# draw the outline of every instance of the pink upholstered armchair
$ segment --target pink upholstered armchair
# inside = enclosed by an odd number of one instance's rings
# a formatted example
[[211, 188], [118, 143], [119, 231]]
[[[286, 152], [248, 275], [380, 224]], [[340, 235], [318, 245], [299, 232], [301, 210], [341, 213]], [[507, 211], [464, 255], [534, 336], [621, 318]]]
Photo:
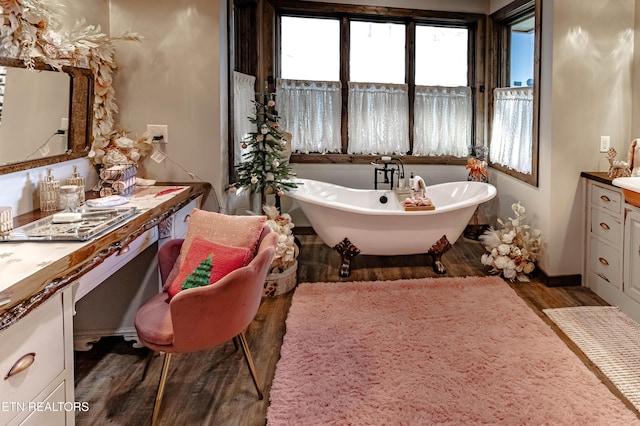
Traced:
[[[206, 286], [182, 290], [167, 302], [167, 293], [163, 292], [150, 299], [137, 313], [135, 324], [140, 342], [152, 350], [143, 374], [143, 381], [154, 351], [166, 352], [164, 360], [153, 413], [152, 424], [156, 423], [161, 405], [171, 354], [183, 352], [194, 352], [214, 347], [236, 337], [239, 341], [260, 400], [263, 396], [244, 333], [244, 331], [254, 318], [260, 305], [266, 275], [274, 254], [278, 236], [265, 225], [257, 245], [255, 256], [248, 265], [232, 271], [215, 283]], [[165, 244], [159, 251], [158, 256], [161, 278], [164, 284], [178, 257], [183, 240], [174, 240]]]

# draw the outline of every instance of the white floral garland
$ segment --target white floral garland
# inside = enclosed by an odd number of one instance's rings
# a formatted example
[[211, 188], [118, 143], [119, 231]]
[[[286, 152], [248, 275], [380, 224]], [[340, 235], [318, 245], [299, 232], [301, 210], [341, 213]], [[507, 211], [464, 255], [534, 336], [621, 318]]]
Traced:
[[[121, 161], [128, 160], [134, 162], [151, 150], [144, 146], [136, 147], [142, 141], [123, 140], [123, 132], [113, 130], [116, 114], [118, 110], [115, 100], [115, 92], [112, 86], [112, 76], [116, 66], [114, 59], [114, 41], [141, 41], [143, 37], [127, 31], [118, 37], [109, 37], [101, 32], [100, 26], [87, 25], [83, 18], [69, 31], [64, 31], [60, 17], [65, 6], [53, 0], [0, 0], [3, 21], [0, 27], [0, 56], [22, 59], [27, 68], [34, 68], [36, 58], [58, 70], [67, 65], [91, 69], [94, 76], [94, 95], [93, 142], [91, 160], [94, 165], [99, 165], [105, 162]], [[122, 149], [118, 145], [117, 140], [123, 145]]]

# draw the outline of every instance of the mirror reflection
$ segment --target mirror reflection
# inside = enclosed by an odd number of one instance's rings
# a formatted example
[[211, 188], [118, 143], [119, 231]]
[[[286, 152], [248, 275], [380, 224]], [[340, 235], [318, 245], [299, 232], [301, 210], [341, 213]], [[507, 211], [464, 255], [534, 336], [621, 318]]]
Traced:
[[2, 96], [0, 122], [0, 166], [19, 162], [64, 154], [69, 150], [68, 137], [70, 82], [70, 75], [63, 72], [25, 69], [14, 67], [0, 67], [0, 77], [4, 74], [4, 79], [0, 78], [0, 85]]

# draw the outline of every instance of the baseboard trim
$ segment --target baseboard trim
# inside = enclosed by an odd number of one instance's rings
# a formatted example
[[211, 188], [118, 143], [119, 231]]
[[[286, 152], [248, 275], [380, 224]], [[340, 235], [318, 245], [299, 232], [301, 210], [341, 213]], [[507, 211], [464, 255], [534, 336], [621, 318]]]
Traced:
[[582, 274], [577, 274], [563, 275], [549, 276], [546, 272], [539, 268], [537, 269], [536, 277], [544, 284], [548, 287], [578, 286], [582, 286]]
[[293, 233], [299, 235], [316, 235], [316, 233], [313, 227], [309, 226], [297, 227], [297, 226], [293, 229]]

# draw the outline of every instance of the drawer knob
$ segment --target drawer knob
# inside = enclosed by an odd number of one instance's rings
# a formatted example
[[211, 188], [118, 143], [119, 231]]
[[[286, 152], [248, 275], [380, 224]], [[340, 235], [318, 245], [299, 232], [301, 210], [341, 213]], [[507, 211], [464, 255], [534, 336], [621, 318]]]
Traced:
[[608, 282], [610, 282], [608, 278], [604, 275], [600, 273], [597, 274], [597, 275], [604, 280]]
[[130, 251], [130, 246], [128, 245], [125, 246], [120, 248], [117, 253], [116, 256], [119, 256], [125, 254]]
[[189, 221], [191, 215], [189, 214], [187, 214], [184, 218], [183, 222], [186, 223]]
[[611, 200], [605, 195], [603, 195], [600, 197], [602, 201], [606, 202], [610, 202]]
[[608, 261], [604, 258], [601, 257], [598, 259], [600, 263], [606, 266], [610, 266], [609, 265]]
[[29, 368], [35, 361], [35, 353], [32, 352], [24, 355], [19, 359], [14, 364], [4, 378], [6, 380], [11, 377]]
[[608, 225], [605, 223], [600, 223], [600, 227], [605, 230], [609, 230], [610, 229], [609, 225]]

